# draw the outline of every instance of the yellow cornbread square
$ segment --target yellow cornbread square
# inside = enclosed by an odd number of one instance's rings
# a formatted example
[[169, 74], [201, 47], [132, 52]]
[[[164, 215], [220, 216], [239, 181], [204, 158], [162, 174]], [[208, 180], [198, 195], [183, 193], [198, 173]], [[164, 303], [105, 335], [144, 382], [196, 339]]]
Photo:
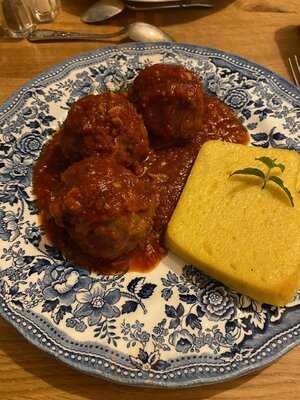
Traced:
[[[166, 245], [174, 253], [197, 266], [208, 275], [220, 281], [229, 287], [258, 301], [278, 306], [287, 304], [292, 299], [300, 285], [300, 208], [299, 189], [300, 155], [294, 151], [253, 147], [219, 141], [209, 141], [201, 148], [181, 196], [168, 225], [166, 233]], [[270, 173], [278, 175], [292, 194], [295, 206], [292, 206], [286, 193], [274, 183], [269, 181], [262, 191], [262, 179], [255, 176], [236, 175], [229, 177], [232, 172], [248, 167], [257, 167], [267, 172], [267, 166], [254, 158], [267, 156], [286, 166], [283, 174], [278, 167]]]

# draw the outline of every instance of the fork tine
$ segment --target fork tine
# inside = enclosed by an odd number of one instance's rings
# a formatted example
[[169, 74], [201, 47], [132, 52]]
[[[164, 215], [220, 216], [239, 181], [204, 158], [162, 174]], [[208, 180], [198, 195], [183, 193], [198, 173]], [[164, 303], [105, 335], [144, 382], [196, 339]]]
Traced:
[[298, 76], [300, 76], [300, 67], [297, 55], [294, 55], [295, 63], [297, 68]]
[[297, 56], [296, 55], [294, 56], [295, 62], [295, 69], [294, 67], [292, 59], [289, 56], [288, 60], [291, 72], [295, 85], [298, 87], [300, 86], [296, 71], [295, 70], [297, 67], [297, 71], [300, 76], [300, 67]]

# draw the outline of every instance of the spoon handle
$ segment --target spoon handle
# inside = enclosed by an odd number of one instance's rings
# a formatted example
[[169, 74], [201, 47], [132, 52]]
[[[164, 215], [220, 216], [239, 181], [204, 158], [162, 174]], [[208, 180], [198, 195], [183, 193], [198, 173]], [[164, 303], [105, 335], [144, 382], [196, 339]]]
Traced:
[[106, 39], [112, 38], [127, 33], [127, 28], [123, 28], [117, 32], [109, 33], [103, 33], [99, 34], [89, 33], [73, 32], [53, 30], [39, 30], [41, 29], [36, 30], [31, 33], [26, 37], [29, 41], [33, 42], [54, 41], [70, 41], [74, 40], [93, 41], [100, 41]]

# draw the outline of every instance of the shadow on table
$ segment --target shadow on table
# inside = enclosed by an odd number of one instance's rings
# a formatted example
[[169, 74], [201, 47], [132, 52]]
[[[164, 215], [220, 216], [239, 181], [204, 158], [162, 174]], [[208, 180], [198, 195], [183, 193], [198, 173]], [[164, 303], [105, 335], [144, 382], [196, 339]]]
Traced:
[[290, 57], [294, 54], [300, 55], [300, 20], [298, 25], [290, 25], [283, 28], [275, 32], [275, 40], [277, 44], [282, 58], [288, 70], [290, 70], [288, 59]]
[[14, 42], [19, 41], [24, 39], [22, 38], [16, 38], [10, 37], [8, 36], [6, 31], [4, 30], [2, 26], [0, 26], [0, 42]]
[[[1, 325], [4, 326], [6, 339], [0, 341], [0, 352], [2, 352], [22, 369], [27, 373], [43, 381], [59, 391], [63, 391], [89, 400], [110, 399], [122, 399], [127, 400], [135, 396], [144, 400], [153, 400], [159, 394], [159, 400], [169, 400], [170, 396], [175, 400], [182, 400], [184, 395], [185, 400], [202, 399], [207, 399], [223, 392], [233, 390], [246, 383], [257, 375], [258, 373], [229, 382], [217, 385], [212, 385], [179, 390], [149, 389], [119, 385], [83, 374], [71, 368], [47, 354], [37, 349], [25, 340], [22, 336], [6, 323], [1, 320]], [[41, 391], [46, 390], [44, 385], [40, 383], [34, 387], [39, 387]], [[30, 380], [27, 375], [26, 379]]]
[[[187, 8], [179, 10], [173, 9], [169, 10], [149, 11], [138, 11], [125, 10], [121, 14], [99, 24], [112, 25], [124, 25], [136, 21], [145, 22], [161, 26], [168, 26], [182, 24], [205, 17], [209, 15], [217, 12], [233, 3], [236, 0], [212, 0], [216, 5], [212, 8], [207, 9], [205, 8]], [[83, 0], [63, 0], [62, 5], [64, 11], [79, 17], [87, 10], [89, 6], [93, 4], [96, 0], [81, 1]]]
[[298, 25], [290, 25], [276, 31], [275, 34], [275, 40], [278, 46], [281, 56], [284, 61], [287, 68], [289, 70], [288, 58], [296, 54], [300, 57], [300, 30], [299, 26], [300, 24], [300, 20]]

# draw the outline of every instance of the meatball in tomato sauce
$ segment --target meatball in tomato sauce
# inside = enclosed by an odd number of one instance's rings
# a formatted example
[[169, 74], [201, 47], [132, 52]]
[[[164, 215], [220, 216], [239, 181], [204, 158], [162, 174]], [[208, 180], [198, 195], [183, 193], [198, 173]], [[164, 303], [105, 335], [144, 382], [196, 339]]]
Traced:
[[204, 96], [201, 83], [196, 75], [182, 66], [176, 65], [156, 64], [142, 70], [134, 81], [130, 91], [130, 97], [143, 117], [146, 127], [151, 135], [156, 138], [156, 142], [163, 146], [167, 146], [184, 143], [195, 137], [202, 127], [203, 120]]
[[61, 186], [49, 205], [50, 214], [58, 225], [64, 228], [71, 238], [81, 249], [85, 253], [95, 257], [112, 260], [131, 251], [141, 243], [150, 230], [155, 210], [156, 199], [144, 182], [129, 170], [117, 163], [115, 159], [109, 157], [105, 158], [95, 155], [73, 164], [61, 175]]
[[99, 95], [89, 95], [75, 102], [70, 109], [61, 131], [61, 143], [62, 151], [66, 159], [71, 163], [80, 160], [93, 154], [112, 155], [119, 162], [126, 166], [129, 166], [144, 159], [147, 155], [149, 150], [148, 135], [142, 119], [138, 114], [133, 106], [127, 99], [125, 95], [117, 93], [104, 93]]

